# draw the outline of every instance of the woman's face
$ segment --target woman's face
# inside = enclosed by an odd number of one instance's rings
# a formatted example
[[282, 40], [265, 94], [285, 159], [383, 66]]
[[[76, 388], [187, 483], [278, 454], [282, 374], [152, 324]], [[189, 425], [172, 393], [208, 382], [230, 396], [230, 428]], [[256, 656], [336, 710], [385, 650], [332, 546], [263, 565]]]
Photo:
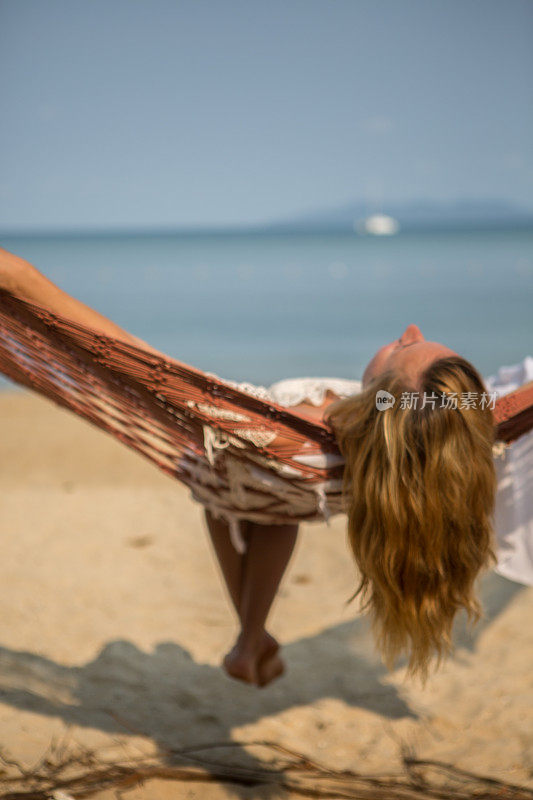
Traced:
[[400, 338], [380, 348], [369, 362], [364, 372], [362, 382], [364, 388], [369, 381], [386, 371], [392, 370], [402, 374], [409, 382], [416, 386], [420, 375], [432, 362], [443, 357], [458, 355], [454, 351], [442, 344], [435, 342], [426, 341], [419, 328], [413, 324], [407, 326]]

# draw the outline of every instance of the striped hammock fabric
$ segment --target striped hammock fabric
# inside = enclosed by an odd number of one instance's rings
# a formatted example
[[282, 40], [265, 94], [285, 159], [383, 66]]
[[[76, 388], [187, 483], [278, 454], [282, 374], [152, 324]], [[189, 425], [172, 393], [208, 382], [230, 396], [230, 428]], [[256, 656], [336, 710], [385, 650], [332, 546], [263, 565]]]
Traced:
[[[225, 516], [234, 528], [240, 518], [280, 524], [288, 522], [321, 519], [342, 511], [341, 498], [343, 463], [332, 432], [323, 422], [308, 420], [295, 411], [252, 396], [190, 366], [102, 334], [60, 316], [2, 289], [0, 293], [0, 371], [12, 380], [39, 393], [88, 420], [155, 463], [159, 467], [191, 488], [193, 497], [208, 506], [215, 514]], [[497, 401], [495, 411], [496, 439], [507, 444], [533, 428], [533, 384], [529, 384]]]

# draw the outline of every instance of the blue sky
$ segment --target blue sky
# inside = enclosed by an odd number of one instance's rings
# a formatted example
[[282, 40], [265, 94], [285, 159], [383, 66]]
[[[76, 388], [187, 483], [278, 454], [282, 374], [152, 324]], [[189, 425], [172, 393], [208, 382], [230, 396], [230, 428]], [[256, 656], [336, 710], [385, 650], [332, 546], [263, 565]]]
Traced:
[[533, 3], [528, 0], [43, 0], [0, 0], [0, 95], [3, 101], [0, 134], [0, 227], [4, 229], [139, 226], [235, 225], [282, 219], [294, 214], [362, 198], [379, 204], [391, 199], [504, 198], [533, 208]]

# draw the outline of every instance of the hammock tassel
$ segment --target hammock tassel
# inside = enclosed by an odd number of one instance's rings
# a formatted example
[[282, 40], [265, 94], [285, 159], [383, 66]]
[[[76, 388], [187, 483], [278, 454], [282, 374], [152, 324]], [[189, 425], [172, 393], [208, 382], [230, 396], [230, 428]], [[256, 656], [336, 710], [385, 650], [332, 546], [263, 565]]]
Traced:
[[242, 555], [246, 552], [247, 547], [242, 534], [239, 520], [236, 516], [228, 515], [229, 528], [230, 534], [230, 539], [236, 551]]
[[496, 441], [493, 445], [492, 450], [494, 459], [495, 458], [503, 459], [505, 456], [507, 448], [507, 444], [503, 441]]
[[327, 499], [325, 491], [324, 486], [319, 486], [313, 488], [317, 496], [317, 502], [318, 508], [325, 520], [328, 525], [331, 514], [328, 506]]
[[215, 459], [215, 450], [225, 449], [229, 444], [228, 438], [223, 438], [225, 434], [220, 434], [208, 425], [203, 425], [204, 443], [204, 447], [207, 459], [210, 465], [214, 467]]
[[223, 509], [211, 502], [204, 502], [204, 504], [209, 510], [212, 516], [216, 519], [220, 519], [224, 521], [228, 524], [229, 528], [230, 541], [237, 552], [242, 555], [247, 551], [247, 545], [242, 535], [240, 521], [239, 517], [225, 509]]

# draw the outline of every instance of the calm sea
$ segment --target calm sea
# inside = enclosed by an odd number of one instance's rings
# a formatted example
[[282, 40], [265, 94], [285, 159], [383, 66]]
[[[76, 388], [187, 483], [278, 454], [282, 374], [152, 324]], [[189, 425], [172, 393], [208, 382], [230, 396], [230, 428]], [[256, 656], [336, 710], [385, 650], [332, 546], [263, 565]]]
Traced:
[[397, 337], [409, 322], [418, 324], [428, 339], [443, 342], [469, 359], [486, 375], [533, 354], [533, 231], [463, 232], [440, 234], [402, 234], [387, 238], [359, 237], [348, 235], [185, 235], [2, 237], [0, 245], [26, 258], [69, 293], [91, 305], [123, 327], [176, 358], [227, 378], [266, 384], [290, 376], [332, 376], [359, 378], [368, 359], [380, 345]]

